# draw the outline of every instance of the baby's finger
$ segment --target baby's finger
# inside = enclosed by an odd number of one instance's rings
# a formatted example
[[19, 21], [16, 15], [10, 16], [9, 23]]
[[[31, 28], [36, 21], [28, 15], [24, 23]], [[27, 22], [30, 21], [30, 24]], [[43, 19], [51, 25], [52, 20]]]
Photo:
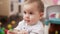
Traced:
[[16, 33], [12, 31], [8, 31], [7, 34], [16, 34]]

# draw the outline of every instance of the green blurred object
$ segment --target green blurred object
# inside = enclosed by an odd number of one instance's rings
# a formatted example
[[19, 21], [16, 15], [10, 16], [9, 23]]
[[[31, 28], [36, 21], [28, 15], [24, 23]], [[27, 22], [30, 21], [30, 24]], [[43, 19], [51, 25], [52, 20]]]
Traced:
[[12, 27], [11, 29], [8, 30], [13, 31]]
[[4, 27], [1, 28], [4, 32], [5, 28]]
[[3, 31], [0, 27], [0, 34], [5, 34], [4, 29]]

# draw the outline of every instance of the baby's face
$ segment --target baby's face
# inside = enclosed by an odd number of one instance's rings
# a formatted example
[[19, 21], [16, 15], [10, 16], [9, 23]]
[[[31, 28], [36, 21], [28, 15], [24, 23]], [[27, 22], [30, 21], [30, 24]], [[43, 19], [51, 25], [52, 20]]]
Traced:
[[37, 7], [36, 3], [32, 3], [34, 4], [28, 4], [24, 5], [24, 6], [23, 10], [24, 8], [23, 14], [23, 18], [28, 25], [32, 25], [36, 23], [37, 23], [37, 22], [40, 18], [40, 14], [37, 8]]

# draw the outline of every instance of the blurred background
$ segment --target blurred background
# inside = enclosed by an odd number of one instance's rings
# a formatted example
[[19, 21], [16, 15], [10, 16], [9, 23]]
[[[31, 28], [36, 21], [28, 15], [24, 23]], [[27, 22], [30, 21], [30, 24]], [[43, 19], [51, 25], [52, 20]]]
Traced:
[[[0, 0], [0, 28], [5, 29], [12, 29], [17, 26], [17, 25], [19, 22], [20, 21], [23, 19], [22, 16], [22, 10], [23, 12], [22, 8], [23, 10], [23, 5], [24, 1], [28, 1], [26, 0]], [[44, 4], [45, 8], [44, 9], [45, 13], [44, 11], [44, 19], [46, 16], [46, 9], [48, 6], [55, 5], [60, 5], [60, 0], [42, 0]], [[46, 32], [46, 31], [48, 27], [46, 27], [45, 32]], [[48, 31], [47, 30], [47, 32], [48, 32]], [[47, 34], [48, 33], [46, 33], [46, 34]]]

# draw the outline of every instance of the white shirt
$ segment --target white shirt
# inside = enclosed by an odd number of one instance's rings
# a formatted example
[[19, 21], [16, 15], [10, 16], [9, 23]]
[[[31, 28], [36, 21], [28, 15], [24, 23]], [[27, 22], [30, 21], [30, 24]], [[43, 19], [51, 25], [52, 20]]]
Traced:
[[21, 30], [25, 30], [29, 32], [29, 34], [43, 34], [44, 33], [43, 29], [43, 25], [42, 22], [38, 21], [37, 24], [33, 25], [34, 26], [27, 25], [27, 22], [26, 24], [24, 20], [20, 22], [19, 22], [18, 26], [14, 29]]

